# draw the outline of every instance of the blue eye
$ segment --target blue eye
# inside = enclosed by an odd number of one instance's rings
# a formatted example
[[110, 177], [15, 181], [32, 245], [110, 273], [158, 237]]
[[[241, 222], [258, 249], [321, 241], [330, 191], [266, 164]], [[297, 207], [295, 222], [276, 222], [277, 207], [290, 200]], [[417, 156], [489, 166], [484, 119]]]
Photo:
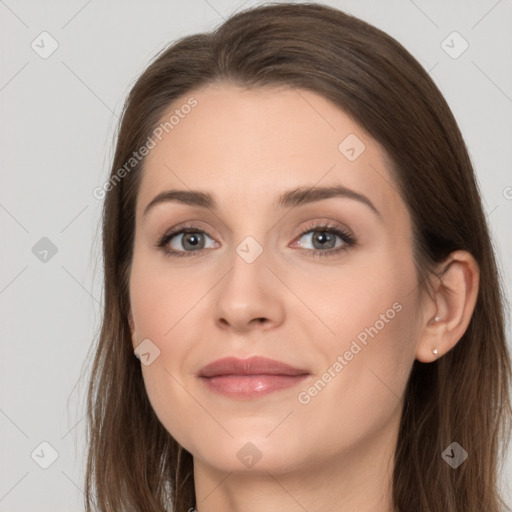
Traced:
[[[355, 245], [355, 240], [349, 233], [337, 226], [333, 225], [318, 225], [302, 233], [301, 238], [308, 235], [312, 243], [323, 248], [319, 250], [318, 248], [311, 249], [313, 256], [330, 256], [338, 254], [343, 251], [347, 250]], [[341, 244], [336, 247], [336, 237], [342, 240]], [[305, 244], [301, 243], [299, 244], [302, 246]]]
[[[211, 239], [201, 228], [193, 226], [189, 226], [167, 234], [161, 238], [157, 245], [159, 247], [163, 250], [165, 255], [170, 256], [182, 257], [183, 256], [194, 256], [197, 252], [204, 248], [204, 240], [205, 236]], [[178, 238], [181, 237], [180, 241], [177, 242], [181, 247], [191, 249], [183, 251], [174, 248], [168, 249], [169, 242], [172, 242], [174, 238]]]
[[[188, 226], [169, 233], [162, 236], [156, 246], [161, 249], [166, 256], [177, 257], [184, 257], [195, 256], [201, 253], [205, 246], [205, 237], [213, 241], [213, 247], [219, 246], [202, 229], [196, 226]], [[300, 234], [299, 240], [306, 235], [310, 235], [312, 243], [318, 247], [324, 247], [321, 249], [304, 249], [314, 256], [333, 256], [347, 250], [355, 245], [356, 242], [352, 235], [336, 225], [315, 225]], [[185, 250], [169, 247], [175, 238], [179, 241], [175, 242]], [[342, 241], [341, 245], [336, 246], [336, 236]], [[303, 247], [305, 243], [299, 242], [299, 246]]]

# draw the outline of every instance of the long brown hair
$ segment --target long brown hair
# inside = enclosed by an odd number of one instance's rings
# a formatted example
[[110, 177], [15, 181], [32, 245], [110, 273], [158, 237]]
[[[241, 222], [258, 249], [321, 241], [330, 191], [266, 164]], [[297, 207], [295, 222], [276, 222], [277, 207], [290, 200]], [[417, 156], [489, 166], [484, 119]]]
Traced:
[[[192, 456], [169, 435], [154, 413], [144, 387], [140, 364], [134, 356], [127, 317], [129, 309], [129, 275], [133, 250], [136, 196], [145, 159], [125, 167], [135, 151], [144, 146], [173, 101], [217, 81], [248, 87], [285, 86], [310, 90], [332, 101], [353, 118], [382, 145], [391, 162], [395, 184], [408, 207], [414, 225], [414, 249], [419, 285], [427, 291], [429, 273], [451, 252], [458, 249], [470, 251], [480, 267], [480, 288], [474, 313], [465, 334], [450, 352], [429, 365], [415, 360], [406, 390], [394, 466], [392, 489], [395, 509], [401, 512], [499, 512], [503, 504], [498, 489], [499, 454], [508, 447], [511, 411], [510, 397], [511, 365], [504, 332], [503, 294], [474, 171], [456, 121], [436, 85], [416, 60], [395, 39], [357, 18], [322, 4], [278, 4], [261, 5], [235, 14], [212, 32], [182, 38], [160, 53], [134, 84], [125, 104], [103, 210], [104, 315], [90, 379], [87, 401], [89, 446], [86, 479], [86, 508], [90, 512], [95, 505], [99, 511], [165, 511], [172, 503], [174, 512], [184, 512], [196, 506]], [[470, 454], [467, 460], [455, 470], [444, 461], [441, 454], [455, 440]]]

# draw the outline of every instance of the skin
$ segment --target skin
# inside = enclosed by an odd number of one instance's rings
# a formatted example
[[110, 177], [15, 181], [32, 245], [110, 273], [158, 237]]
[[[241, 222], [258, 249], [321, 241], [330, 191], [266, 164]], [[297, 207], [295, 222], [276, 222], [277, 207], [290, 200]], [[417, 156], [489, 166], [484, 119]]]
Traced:
[[[161, 351], [151, 364], [142, 366], [145, 388], [158, 418], [174, 438], [193, 455], [198, 511], [301, 511], [305, 510], [379, 512], [391, 511], [391, 477], [403, 396], [414, 359], [427, 363], [444, 354], [458, 342], [469, 322], [478, 290], [478, 269], [471, 255], [457, 250], [441, 267], [446, 270], [442, 280], [433, 279], [433, 294], [422, 298], [413, 259], [411, 217], [395, 186], [383, 149], [360, 126], [328, 100], [310, 91], [270, 87], [249, 90], [218, 82], [174, 102], [169, 113], [193, 96], [199, 104], [148, 153], [137, 199], [135, 241], [130, 280], [130, 322], [134, 350], [146, 338]], [[208, 363], [225, 356], [248, 357], [255, 355], [270, 357], [310, 372], [307, 380], [297, 386], [252, 399], [239, 400], [212, 393], [197, 377], [198, 371]], [[358, 200], [336, 197], [286, 209], [273, 206], [280, 194], [295, 187], [327, 186], [340, 184], [367, 197], [380, 214]], [[395, 303], [401, 307], [350, 361], [306, 404], [298, 401], [298, 394], [309, 389], [366, 328], [374, 325]], [[156, 245], [162, 234], [191, 221], [205, 233], [203, 248], [190, 257], [167, 256]], [[325, 220], [354, 234], [357, 244], [334, 256], [312, 257], [311, 250], [333, 251], [314, 244], [311, 233]], [[171, 189], [211, 192], [218, 204], [218, 211], [173, 202], [160, 203], [144, 215], [144, 209], [158, 193]], [[350, 162], [337, 146], [351, 133], [366, 145], [357, 159]], [[235, 251], [248, 235], [254, 238], [264, 251], [250, 264]], [[246, 467], [236, 455], [250, 441], [262, 457], [251, 467]], [[167, 247], [190, 252], [179, 233]], [[345, 243], [336, 234], [336, 247]]]

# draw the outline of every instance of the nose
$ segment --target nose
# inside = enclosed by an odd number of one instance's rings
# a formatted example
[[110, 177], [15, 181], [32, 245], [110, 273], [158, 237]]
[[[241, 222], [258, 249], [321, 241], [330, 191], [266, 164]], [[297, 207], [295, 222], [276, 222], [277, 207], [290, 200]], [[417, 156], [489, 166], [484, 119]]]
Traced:
[[276, 270], [269, 267], [269, 261], [264, 250], [253, 262], [249, 263], [235, 252], [231, 268], [216, 288], [216, 292], [214, 312], [216, 325], [223, 330], [229, 329], [241, 332], [257, 329], [267, 330], [277, 327], [283, 323], [285, 310], [283, 300], [287, 289], [276, 275]]

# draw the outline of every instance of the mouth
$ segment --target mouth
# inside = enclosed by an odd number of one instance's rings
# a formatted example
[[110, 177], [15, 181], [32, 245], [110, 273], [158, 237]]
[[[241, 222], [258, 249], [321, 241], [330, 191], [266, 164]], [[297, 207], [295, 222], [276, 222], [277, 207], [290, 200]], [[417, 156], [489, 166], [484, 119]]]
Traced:
[[269, 375], [265, 374], [257, 375], [235, 375], [227, 375], [212, 377], [201, 377], [210, 390], [223, 395], [235, 398], [249, 398], [262, 396], [276, 391], [281, 390], [295, 386], [305, 378], [307, 374], [291, 376], [289, 375]]
[[261, 357], [252, 357], [248, 359], [238, 359], [230, 357], [218, 360], [202, 368], [198, 376], [210, 391], [233, 398], [253, 398], [262, 396], [298, 385], [310, 374], [305, 370], [293, 367], [279, 361]]

